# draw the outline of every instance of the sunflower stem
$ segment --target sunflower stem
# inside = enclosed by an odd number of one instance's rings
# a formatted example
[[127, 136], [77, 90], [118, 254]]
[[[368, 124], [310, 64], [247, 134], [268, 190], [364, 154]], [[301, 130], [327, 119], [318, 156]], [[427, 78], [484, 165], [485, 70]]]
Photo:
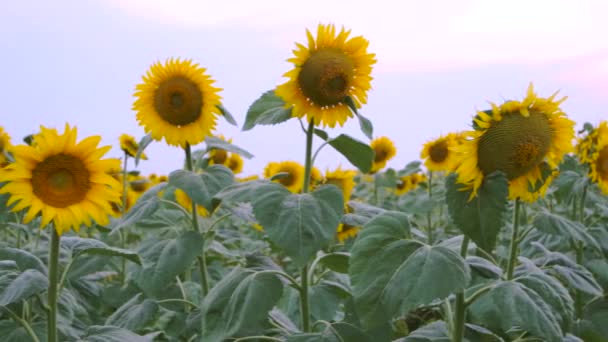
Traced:
[[[581, 318], [583, 313], [583, 306], [584, 306], [582, 294], [581, 290], [576, 290], [575, 297], [575, 310], [576, 318]], [[586, 182], [583, 188], [580, 205], [579, 212], [579, 220], [582, 225], [585, 226], [584, 211], [587, 192], [588, 183]], [[580, 242], [576, 242], [576, 260], [577, 264], [582, 265], [584, 261], [584, 245]]]
[[[308, 295], [308, 263], [301, 268], [300, 302], [302, 329], [305, 332], [310, 332], [309, 300]], [[312, 166], [312, 147], [314, 128], [314, 120], [311, 120], [308, 127], [306, 134], [305, 168], [303, 190], [302, 188], [302, 193], [306, 193], [309, 191], [310, 177]]]
[[[122, 185], [123, 187], [122, 198], [121, 217], [125, 218], [124, 217], [126, 213], [128, 188], [127, 190], [127, 170], [128, 156], [127, 152], [124, 152], [123, 162], [122, 177]], [[126, 278], [126, 259], [121, 257], [121, 284], [124, 285]], [[126, 228], [121, 231], [119, 229], [119, 233], [121, 242], [121, 248], [126, 248]]]
[[57, 342], [57, 317], [58, 273], [58, 265], [59, 253], [60, 237], [57, 233], [55, 227], [51, 227], [51, 238], [48, 264], [49, 262], [48, 275], [49, 284], [48, 291], [48, 304], [49, 308], [47, 322], [47, 342]]
[[[208, 292], [208, 275], [205, 254], [204, 247], [205, 243], [204, 240], [206, 236], [202, 235], [203, 239], [203, 251], [197, 258], [199, 266], [199, 270], [201, 279], [201, 289], [204, 297]], [[194, 170], [191, 152], [191, 147], [189, 143], [186, 143], [185, 151], [186, 157], [186, 164], [188, 171], [194, 172]], [[194, 231], [199, 232], [198, 216], [197, 212], [196, 203], [192, 200], [192, 226]]]
[[[454, 315], [454, 325], [452, 331], [452, 342], [462, 342], [464, 337], [465, 324], [466, 320], [466, 307], [464, 289], [456, 294], [455, 310]], [[464, 235], [463, 240], [461, 245], [460, 254], [463, 259], [466, 258], [469, 242], [469, 237], [465, 236]]]
[[510, 255], [507, 270], [507, 280], [511, 280], [513, 278], [513, 274], [515, 266], [517, 259], [518, 246], [519, 242], [518, 236], [519, 222], [519, 216], [521, 203], [519, 199], [515, 199], [515, 205], [513, 219], [513, 227], [511, 240], [510, 245]]
[[[429, 245], [432, 245], [434, 241], [433, 231], [432, 220], [432, 214], [430, 210], [427, 213], [427, 221], [428, 229], [427, 236]], [[429, 201], [432, 197], [432, 180], [433, 172], [429, 170], [428, 173], [428, 191]]]

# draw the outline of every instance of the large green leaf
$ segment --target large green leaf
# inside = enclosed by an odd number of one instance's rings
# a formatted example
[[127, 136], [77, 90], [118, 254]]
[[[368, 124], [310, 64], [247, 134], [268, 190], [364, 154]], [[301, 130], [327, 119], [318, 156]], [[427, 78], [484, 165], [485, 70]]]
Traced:
[[234, 177], [231, 171], [223, 165], [212, 165], [202, 173], [195, 173], [191, 171], [183, 170], [177, 170], [172, 172], [169, 176], [169, 184], [182, 190], [196, 203], [203, 206], [210, 211], [212, 210], [212, 199], [218, 192], [234, 183]]
[[[395, 342], [448, 342], [452, 341], [447, 324], [443, 321], [435, 321], [413, 331], [407, 337], [393, 341]], [[473, 342], [481, 341], [486, 342], [503, 342], [503, 339], [497, 336], [490, 331], [482, 327], [471, 324], [466, 324], [465, 329], [464, 341]]]
[[568, 239], [572, 242], [579, 242], [585, 245], [593, 248], [599, 252], [601, 249], [597, 241], [590, 234], [586, 232], [585, 227], [579, 222], [573, 221], [557, 214], [552, 213], [546, 210], [542, 210], [535, 218], [533, 223], [535, 228], [545, 233]]
[[372, 342], [377, 340], [360, 329], [350, 324], [343, 322], [337, 322], [335, 323], [325, 325], [320, 332], [310, 333], [302, 333], [289, 336], [286, 342], [344, 342], [348, 341], [367, 342]]
[[204, 139], [208, 149], [218, 149], [223, 150], [237, 154], [245, 158], [250, 159], [254, 156], [247, 151], [237, 146], [232, 144], [229, 142], [213, 136], [208, 136]]
[[163, 191], [167, 185], [167, 183], [161, 183], [149, 189], [139, 198], [135, 204], [116, 224], [113, 228], [113, 232], [119, 230], [134, 224], [141, 219], [148, 217], [155, 213], [160, 207], [161, 202], [158, 196], [159, 192]]
[[36, 269], [28, 269], [21, 273], [11, 272], [0, 272], [0, 305], [5, 306], [28, 298], [36, 294], [44, 292], [48, 287], [48, 278]]
[[136, 282], [144, 291], [153, 296], [158, 296], [165, 287], [170, 283], [174, 281], [176, 276], [189, 268], [198, 255], [202, 254], [204, 242], [202, 237], [199, 233], [192, 231], [188, 231], [175, 239], [163, 240], [153, 240], [149, 243], [143, 244], [140, 252], [144, 259], [144, 267], [138, 269], [133, 275]]
[[470, 320], [483, 325], [494, 331], [506, 332], [512, 328], [518, 327], [549, 342], [557, 342], [562, 340], [562, 331], [558, 320], [555, 316], [551, 306], [546, 303], [540, 295], [523, 284], [513, 281], [504, 281], [498, 283], [489, 291], [476, 300], [469, 308]]
[[14, 261], [19, 269], [23, 271], [29, 269], [35, 269], [44, 274], [47, 274], [47, 269], [43, 262], [39, 258], [25, 250], [21, 249], [13, 248], [9, 247], [0, 248], [0, 260], [10, 260]]
[[350, 257], [350, 253], [344, 252], [334, 252], [323, 255], [320, 259], [319, 262], [330, 269], [336, 272], [343, 273], [348, 273], [349, 261]]
[[594, 276], [597, 281], [602, 287], [605, 293], [608, 293], [608, 260], [602, 259], [593, 259], [585, 262], [585, 266]]
[[470, 191], [462, 191], [463, 185], [456, 182], [456, 174], [449, 175], [446, 179], [446, 198], [450, 215], [455, 224], [463, 233], [474, 241], [478, 247], [490, 252], [494, 249], [497, 237], [502, 227], [504, 226], [508, 203], [507, 199], [508, 191], [508, 183], [506, 177], [501, 172], [496, 172], [485, 177], [483, 182], [477, 193], [476, 197], [469, 201]]
[[[3, 342], [18, 342], [31, 341], [31, 338], [23, 326], [19, 323], [15, 321], [6, 319], [0, 321], [0, 334]], [[30, 324], [34, 333], [38, 337], [39, 341], [47, 341], [46, 331], [47, 329], [46, 322], [42, 321], [35, 322], [37, 323]]]
[[[386, 212], [377, 216], [364, 226], [352, 249], [349, 273], [350, 274], [358, 311], [363, 322], [369, 326], [375, 326], [399, 314], [403, 315], [420, 305], [430, 303], [436, 299], [442, 299], [453, 293], [465, 289], [470, 279], [470, 270], [465, 261], [455, 252], [445, 247], [439, 246], [432, 247], [413, 240], [405, 240], [409, 235], [410, 228], [406, 214], [398, 212]], [[436, 281], [440, 276], [443, 281]]]
[[132, 342], [152, 342], [155, 336], [141, 336], [123, 328], [112, 326], [104, 326], [92, 325], [94, 326], [89, 326], [86, 333], [78, 342], [123, 342], [127, 341]]
[[119, 308], [111, 315], [107, 318], [105, 324], [108, 325], [115, 326], [133, 331], [138, 331], [145, 327], [145, 325], [152, 321], [158, 312], [158, 304], [153, 300], [143, 298], [143, 294], [139, 293]]
[[282, 98], [281, 98], [275, 94], [274, 90], [270, 90], [266, 92], [249, 107], [242, 130], [245, 131], [252, 129], [255, 125], [274, 125], [289, 120], [292, 116], [292, 111], [291, 107], [286, 107], [285, 103]]
[[585, 342], [604, 342], [608, 341], [608, 323], [608, 299], [603, 298], [594, 301], [586, 306], [584, 310], [582, 320], [578, 322], [577, 333], [578, 336], [582, 337]]
[[344, 292], [344, 290], [333, 283], [323, 281], [310, 287], [309, 290], [310, 312], [314, 320], [334, 321], [338, 319], [340, 314], [339, 311], [340, 306], [343, 300], [348, 294]]
[[299, 266], [305, 265], [320, 249], [328, 244], [334, 237], [336, 228], [343, 213], [344, 206], [341, 191], [333, 185], [319, 187], [311, 193], [301, 194], [293, 194], [281, 185], [275, 183], [256, 189], [255, 194], [256, 200], [253, 204], [254, 215], [272, 241], [284, 250], [294, 261]]
[[101, 241], [93, 239], [76, 237], [64, 237], [61, 242], [62, 247], [70, 250], [74, 259], [82, 255], [100, 255], [121, 257], [131, 261], [137, 264], [141, 264], [141, 260], [139, 256], [136, 252], [124, 249], [109, 246]]
[[341, 134], [337, 137], [329, 140], [329, 144], [346, 158], [363, 173], [366, 173], [370, 171], [374, 157], [373, 149], [367, 144], [345, 134]]
[[241, 269], [237, 267], [216, 284], [203, 301], [201, 308], [203, 320], [203, 332], [202, 341], [221, 342], [227, 338], [246, 335], [258, 335], [268, 318], [268, 313], [279, 299], [282, 293], [282, 284], [274, 274]]

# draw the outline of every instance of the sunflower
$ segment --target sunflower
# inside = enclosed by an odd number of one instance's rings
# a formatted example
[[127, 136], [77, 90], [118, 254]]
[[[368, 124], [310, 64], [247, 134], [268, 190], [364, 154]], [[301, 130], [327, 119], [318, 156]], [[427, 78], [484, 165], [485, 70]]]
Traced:
[[240, 178], [236, 178], [238, 182], [245, 182], [257, 180], [260, 178], [258, 175], [251, 175], [244, 177]]
[[346, 224], [342, 223], [338, 226], [337, 231], [337, 239], [341, 242], [343, 242], [348, 239], [355, 237], [360, 230], [360, 228], [358, 227], [353, 226]]
[[264, 178], [270, 178], [277, 174], [281, 173], [285, 173], [285, 175], [274, 180], [274, 181], [282, 184], [289, 190], [294, 193], [298, 193], [302, 190], [304, 175], [304, 167], [300, 164], [294, 161], [285, 161], [281, 162], [270, 162], [266, 167], [264, 171]]
[[7, 158], [7, 154], [9, 151], [11, 146], [10, 141], [10, 136], [4, 130], [0, 125], [0, 169], [9, 163], [9, 159]]
[[544, 195], [545, 185], [552, 180], [551, 175], [566, 153], [572, 150], [572, 141], [574, 137], [573, 123], [558, 106], [566, 99], [555, 100], [557, 92], [548, 98], [537, 97], [531, 84], [523, 101], [508, 101], [500, 106], [493, 104], [491, 110], [478, 112], [474, 120], [475, 131], [467, 132], [469, 139], [456, 149], [463, 154], [461, 163], [457, 169], [459, 183], [464, 184], [466, 189], [472, 189], [470, 199], [474, 198], [485, 176], [497, 171], [503, 171], [509, 181], [509, 199], [519, 198], [531, 202]]
[[[120, 143], [121, 150], [129, 156], [135, 158], [138, 150], [139, 148], [139, 144], [135, 141], [134, 137], [127, 134], [122, 134], [119, 139]], [[148, 159], [144, 152], [140, 156], [141, 160], [146, 160]]]
[[596, 182], [604, 194], [608, 194], [608, 122], [602, 121], [597, 128], [590, 133], [578, 143], [577, 148], [581, 161], [589, 166], [590, 171], [589, 174], [590, 181]]
[[[212, 148], [209, 153], [209, 165], [215, 165], [213, 164], [222, 165], [227, 165], [228, 159], [229, 159], [229, 155], [228, 151], [221, 149], [216, 148]], [[229, 143], [231, 143], [233, 139], [227, 139], [222, 135], [221, 134], [216, 136], [218, 138]]]
[[[130, 208], [134, 205], [137, 200], [139, 196], [134, 192], [130, 190], [127, 191], [126, 204], [126, 208], [125, 213], [129, 211]], [[121, 204], [112, 202], [114, 203], [111, 203], [113, 214], [113, 216], [118, 217], [122, 216]]]
[[[192, 201], [191, 199], [184, 191], [180, 189], [176, 189], [174, 195], [175, 193], [175, 199], [178, 204], [179, 204], [189, 212], [191, 213], [192, 211]], [[197, 212], [199, 216], [206, 217], [208, 216], [208, 212], [205, 207], [200, 205], [196, 205], [197, 209]]]
[[314, 187], [323, 181], [323, 177], [321, 172], [318, 168], [313, 166], [311, 169], [310, 178], [310, 183], [311, 187]]
[[375, 139], [371, 143], [371, 147], [374, 152], [374, 158], [371, 170], [371, 173], [374, 173], [385, 167], [387, 162], [391, 159], [396, 155], [396, 149], [392, 141], [387, 137], [380, 137]]
[[187, 144], [194, 145], [204, 140], [206, 136], [210, 135], [216, 124], [216, 119], [220, 112], [219, 107], [221, 97], [217, 94], [221, 89], [213, 87], [214, 81], [206, 74], [206, 70], [190, 60], [169, 59], [163, 64], [157, 61], [142, 78], [144, 82], [137, 85], [135, 95], [137, 99], [134, 103], [133, 108], [137, 113], [137, 120], [152, 137], [157, 140], [164, 138], [169, 145], [180, 146], [185, 148]]
[[354, 178], [357, 172], [353, 170], [342, 170], [340, 166], [335, 170], [333, 171], [326, 170], [325, 176], [321, 183], [326, 184], [332, 184], [338, 187], [342, 191], [343, 195], [344, 203], [347, 203], [350, 199], [352, 191], [355, 185]]
[[9, 193], [11, 196], [7, 204], [17, 203], [11, 210], [18, 211], [30, 207], [24, 217], [24, 223], [28, 223], [41, 212], [41, 228], [53, 222], [59, 236], [71, 228], [77, 231], [83, 223], [90, 227], [93, 220], [102, 225], [109, 224], [108, 215], [112, 213], [111, 202], [120, 203], [120, 183], [107, 172], [114, 168], [119, 168], [120, 163], [119, 159], [100, 159], [111, 147], [96, 148], [102, 137], [91, 136], [76, 144], [77, 130], [66, 124], [64, 134], [60, 136], [56, 129], [51, 129], [41, 126], [41, 133], [35, 136], [36, 148], [26, 145], [19, 145], [11, 148], [16, 161], [0, 171], [0, 182], [9, 182], [0, 189], [0, 193]]
[[139, 175], [135, 176], [131, 175], [128, 175], [128, 178], [130, 189], [139, 195], [143, 194], [145, 191], [149, 189], [152, 184], [151, 181], [146, 178]]
[[234, 173], [232, 174], [237, 174], [242, 172], [244, 162], [240, 155], [239, 155], [235, 153], [231, 153], [231, 154], [227, 161], [226, 162], [226, 166]]
[[297, 48], [294, 52], [294, 57], [287, 60], [294, 64], [295, 68], [283, 75], [290, 80], [276, 88], [275, 93], [285, 101], [287, 107], [292, 107], [292, 116], [300, 118], [306, 116], [307, 121], [314, 120], [315, 125], [334, 127], [337, 123], [341, 126], [353, 115], [345, 100], [350, 97], [358, 108], [367, 102], [367, 92], [371, 87], [371, 75], [372, 65], [376, 63], [375, 55], [367, 52], [368, 41], [360, 36], [349, 38], [350, 32], [342, 29], [337, 33], [334, 25], [327, 25], [319, 24], [317, 31], [316, 41], [307, 29], [308, 46], [296, 44]]
[[457, 167], [459, 159], [457, 152], [453, 151], [453, 147], [458, 145], [458, 135], [454, 133], [451, 133], [446, 136], [441, 136], [434, 140], [428, 142], [424, 145], [420, 155], [420, 158], [424, 160], [424, 165], [431, 171], [446, 171], [451, 172]]
[[400, 177], [397, 183], [395, 190], [395, 195], [402, 195], [410, 191], [415, 189], [420, 183], [427, 181], [427, 178], [425, 174], [421, 174], [415, 173], [417, 174], [413, 174]]

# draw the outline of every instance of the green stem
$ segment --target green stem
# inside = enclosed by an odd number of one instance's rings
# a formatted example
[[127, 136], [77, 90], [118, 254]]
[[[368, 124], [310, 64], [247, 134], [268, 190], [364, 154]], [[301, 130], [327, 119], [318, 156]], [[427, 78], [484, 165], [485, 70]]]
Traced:
[[[302, 326], [302, 330], [309, 333], [310, 329], [309, 302], [308, 293], [308, 263], [302, 267], [301, 272], [300, 299], [300, 303]], [[308, 127], [306, 134], [305, 168], [304, 181], [302, 193], [306, 193], [309, 191], [310, 177], [312, 166], [312, 157], [311, 159], [314, 128], [314, 120], [311, 120]]]
[[25, 320], [21, 318], [11, 310], [7, 307], [3, 306], [0, 306], [0, 308], [2, 308], [7, 311], [12, 318], [20, 324], [21, 324], [28, 334], [32, 340], [32, 341], [36, 342], [40, 342], [38, 337], [33, 330], [29, 323]]
[[[128, 193], [127, 184], [127, 170], [128, 154], [124, 151], [124, 159], [122, 173], [123, 188], [122, 199], [121, 216], [124, 218], [127, 208], [127, 197]], [[121, 257], [121, 284], [125, 285], [126, 275], [126, 259]], [[127, 233], [124, 227], [123, 230], [119, 232], [121, 243], [121, 248], [126, 248], [126, 237]]]
[[516, 199], [515, 204], [513, 220], [513, 227], [511, 240], [510, 245], [510, 254], [509, 261], [507, 269], [507, 280], [511, 280], [513, 278], [513, 274], [515, 266], [517, 259], [519, 239], [518, 238], [519, 220], [519, 216], [521, 203], [519, 199]]
[[[197, 258], [199, 266], [199, 270], [201, 278], [201, 289], [204, 297], [208, 292], [209, 287], [208, 282], [208, 275], [205, 255], [204, 248], [204, 235], [203, 237], [203, 251]], [[185, 151], [186, 157], [186, 166], [189, 171], [194, 171], [191, 152], [191, 147], [189, 143], [186, 143]], [[198, 216], [197, 212], [196, 203], [192, 200], [192, 227], [194, 231], [199, 232]]]
[[49, 254], [48, 281], [49, 279], [48, 296], [48, 303], [49, 309], [47, 323], [47, 342], [57, 342], [57, 317], [58, 273], [58, 265], [59, 253], [60, 237], [57, 233], [54, 227], [51, 226], [51, 238]]
[[265, 274], [275, 274], [280, 276], [284, 278], [290, 282], [294, 287], [296, 289], [301, 292], [301, 288], [300, 285], [294, 278], [280, 270], [264, 270], [256, 273], [256, 275]]
[[[465, 324], [466, 320], [466, 310], [464, 289], [456, 294], [455, 311], [454, 326], [452, 332], [452, 342], [462, 342], [464, 337]], [[464, 236], [461, 246], [460, 254], [463, 259], [466, 258], [469, 242], [469, 238], [466, 236]]]
[[[432, 245], [434, 241], [433, 231], [432, 220], [432, 212], [430, 211], [428, 212], [427, 213], [427, 220], [428, 230], [427, 234], [428, 240], [429, 245]], [[428, 194], [430, 200], [432, 197], [432, 180], [433, 172], [429, 170], [428, 175]]]

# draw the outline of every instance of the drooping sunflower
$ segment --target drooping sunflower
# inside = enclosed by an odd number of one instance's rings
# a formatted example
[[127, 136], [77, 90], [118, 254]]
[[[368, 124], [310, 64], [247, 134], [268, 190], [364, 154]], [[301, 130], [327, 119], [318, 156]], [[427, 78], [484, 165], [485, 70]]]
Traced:
[[98, 148], [101, 137], [91, 136], [76, 144], [77, 130], [66, 124], [63, 135], [58, 134], [57, 130], [41, 126], [41, 132], [34, 137], [36, 148], [26, 145], [19, 145], [11, 148], [16, 161], [0, 171], [0, 182], [8, 182], [0, 189], [0, 193], [7, 193], [11, 195], [7, 205], [16, 203], [12, 210], [17, 211], [29, 208], [24, 217], [24, 223], [29, 222], [41, 213], [41, 228], [52, 222], [59, 236], [71, 228], [77, 231], [83, 223], [89, 227], [93, 220], [102, 225], [109, 224], [108, 215], [112, 214], [111, 202], [120, 203], [120, 183], [107, 172], [120, 166], [120, 161], [116, 159], [99, 159], [112, 148], [109, 146]]
[[424, 165], [431, 171], [443, 171], [452, 172], [457, 166], [459, 161], [458, 154], [453, 148], [458, 145], [457, 134], [451, 133], [445, 136], [441, 136], [434, 140], [425, 143], [419, 157], [424, 160]]
[[427, 175], [420, 173], [414, 173], [416, 174], [407, 175], [400, 177], [396, 184], [395, 193], [397, 195], [402, 195], [410, 191], [415, 189], [419, 184], [427, 180]]
[[264, 178], [270, 178], [277, 174], [282, 173], [287, 173], [285, 175], [274, 180], [274, 181], [282, 184], [289, 190], [294, 193], [299, 193], [302, 189], [303, 185], [304, 173], [304, 167], [297, 162], [293, 161], [285, 161], [281, 162], [270, 162], [266, 167], [264, 171]]
[[371, 143], [371, 147], [374, 152], [374, 159], [370, 173], [374, 173], [380, 170], [385, 167], [388, 161], [393, 158], [396, 154], [396, 148], [391, 140], [387, 137], [382, 137], [374, 139]]
[[577, 151], [581, 161], [589, 166], [589, 177], [591, 181], [596, 182], [604, 194], [608, 194], [608, 122], [603, 121], [584, 138], [579, 143], [577, 146]]
[[240, 155], [239, 155], [235, 153], [231, 153], [227, 161], [226, 162], [226, 166], [235, 174], [242, 172], [244, 162]]
[[137, 119], [144, 129], [148, 133], [156, 140], [164, 139], [170, 145], [185, 147], [188, 144], [193, 145], [202, 141], [211, 134], [216, 124], [216, 119], [220, 112], [219, 107], [221, 98], [218, 94], [221, 89], [213, 86], [214, 82], [204, 69], [190, 60], [169, 59], [163, 64], [157, 61], [143, 77], [143, 83], [137, 85], [135, 94], [137, 98], [132, 108], [137, 112]]
[[[209, 165], [215, 165], [213, 164], [222, 165], [227, 165], [228, 159], [229, 159], [229, 155], [228, 151], [221, 149], [213, 148], [209, 153]], [[227, 139], [222, 135], [221, 134], [216, 136], [218, 138], [224, 141], [231, 143], [233, 139]]]
[[[119, 139], [120, 143], [121, 150], [129, 156], [135, 158], [140, 145], [136, 142], [134, 137], [127, 134], [122, 134]], [[140, 159], [144, 160], [148, 159], [144, 152], [140, 155]]]
[[500, 106], [493, 104], [491, 110], [478, 112], [474, 120], [476, 130], [467, 133], [469, 138], [458, 149], [462, 154], [461, 164], [457, 168], [458, 182], [465, 185], [465, 188], [472, 190], [470, 199], [474, 198], [485, 176], [497, 171], [503, 171], [509, 181], [509, 199], [519, 199], [530, 202], [535, 201], [539, 196], [543, 196], [548, 184], [552, 179], [553, 172], [565, 154], [572, 150], [572, 141], [574, 137], [573, 123], [559, 107], [566, 98], [556, 100], [557, 93], [547, 98], [538, 97], [530, 84], [526, 97], [521, 101], [508, 101]]
[[[174, 194], [176, 202], [179, 204], [189, 212], [191, 213], [192, 211], [192, 201], [190, 197], [182, 190], [180, 189], [176, 189]], [[204, 217], [210, 216], [209, 215], [207, 210], [205, 207], [200, 205], [196, 205], [198, 215]]]
[[342, 223], [338, 226], [337, 230], [337, 234], [336, 235], [339, 242], [343, 242], [348, 239], [353, 238], [357, 235], [360, 230], [360, 227], [353, 226], [343, 223]]
[[334, 25], [328, 25], [318, 24], [316, 41], [311, 32], [307, 30], [308, 46], [297, 43], [293, 58], [287, 60], [295, 65], [294, 69], [284, 74], [289, 80], [276, 88], [275, 93], [283, 99], [288, 107], [292, 107], [292, 116], [300, 118], [306, 116], [307, 121], [314, 120], [315, 125], [334, 127], [337, 123], [341, 126], [353, 115], [345, 100], [350, 97], [358, 108], [367, 102], [367, 92], [371, 87], [371, 75], [372, 65], [376, 63], [375, 55], [367, 52], [369, 42], [361, 36], [349, 38], [350, 32], [343, 28], [337, 33]]
[[353, 189], [355, 185], [354, 177], [356, 176], [356, 171], [352, 170], [343, 170], [340, 166], [333, 171], [327, 169], [324, 177], [322, 183], [325, 184], [332, 184], [338, 187], [343, 192], [344, 203], [346, 203], [350, 200]]
[[9, 151], [11, 146], [10, 141], [10, 137], [8, 133], [4, 131], [3, 127], [0, 126], [0, 168], [1, 168], [8, 164], [9, 160], [8, 161], [7, 155]]

